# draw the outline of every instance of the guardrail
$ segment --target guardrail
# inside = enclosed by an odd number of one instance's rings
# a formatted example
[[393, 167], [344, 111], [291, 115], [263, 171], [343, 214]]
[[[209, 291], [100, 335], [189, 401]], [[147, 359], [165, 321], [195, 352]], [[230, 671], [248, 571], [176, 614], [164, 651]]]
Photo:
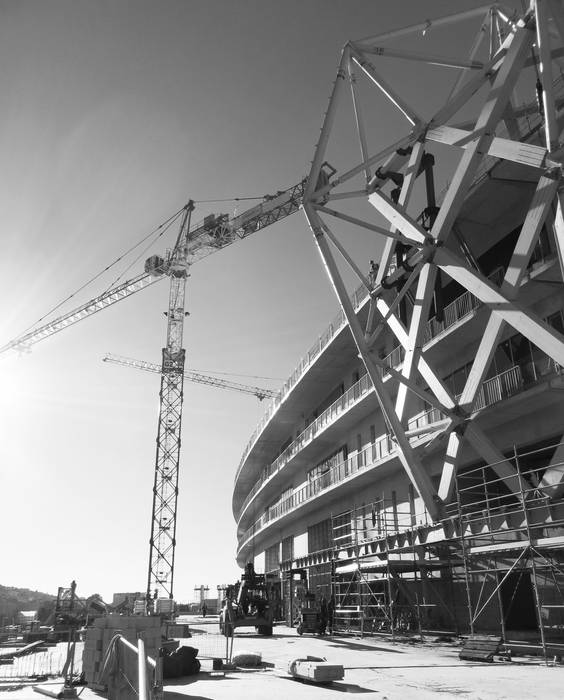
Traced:
[[368, 375], [364, 375], [356, 383], [345, 392], [311, 423], [304, 430], [272, 463], [263, 469], [259, 478], [246, 497], [240, 510], [240, 515], [265, 483], [288, 463], [290, 459], [314, 439], [318, 432], [337, 419], [343, 412], [347, 410], [374, 387]]
[[[305, 502], [315, 499], [322, 491], [344, 481], [357, 472], [374, 466], [391, 455], [395, 450], [395, 444], [390, 435], [385, 434], [378, 437], [375, 442], [346, 460], [332, 467], [325, 473], [298, 489], [290, 496], [272, 506], [248, 528], [240, 539], [241, 544], [240, 549], [249, 538], [254, 536], [270, 523], [300, 506]], [[483, 382], [473, 406], [473, 412], [486, 408], [524, 390], [528, 384], [523, 380], [522, 369], [518, 364]], [[408, 419], [408, 429], [423, 427], [438, 422], [446, 417], [438, 410], [433, 408]], [[560, 373], [560, 366], [552, 363], [552, 373]], [[456, 395], [455, 400], [459, 401], [460, 395]]]
[[[162, 663], [160, 659], [155, 660], [145, 653], [145, 643], [140, 635], [137, 640], [137, 647], [129, 641], [122, 634], [117, 633], [111, 639], [106, 650], [98, 678], [99, 686], [107, 685], [109, 700], [124, 700], [131, 697], [136, 697], [140, 700], [163, 700], [163, 686]], [[127, 663], [119, 652], [120, 646], [136, 656], [135, 673], [131, 663]], [[149, 679], [148, 668], [152, 669], [152, 677]]]
[[[283, 385], [278, 396], [273, 399], [252, 434], [243, 452], [235, 477], [236, 483], [243, 465], [253, 445], [264, 428], [276, 411], [284, 399], [305, 373], [310, 366], [323, 350], [346, 324], [346, 320], [342, 309], [329, 325], [325, 332], [320, 335], [308, 352], [298, 364], [294, 371]], [[361, 286], [352, 293], [351, 300], [354, 308], [357, 312], [360, 307], [368, 297], [368, 293], [365, 287]]]

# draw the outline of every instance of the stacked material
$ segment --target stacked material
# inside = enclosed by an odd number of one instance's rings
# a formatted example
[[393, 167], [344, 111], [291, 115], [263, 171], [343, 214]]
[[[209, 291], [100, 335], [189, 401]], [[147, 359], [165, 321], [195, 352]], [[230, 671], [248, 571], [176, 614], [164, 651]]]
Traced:
[[168, 624], [167, 629], [167, 638], [173, 639], [190, 638], [191, 636], [190, 629], [188, 624]]
[[[121, 686], [130, 684], [136, 688], [138, 684], [138, 665], [137, 654], [120, 642], [116, 645], [113, 657], [108, 663], [103, 679], [101, 675], [104, 658], [111, 641], [118, 633], [137, 648], [139, 635], [145, 641], [145, 654], [157, 660], [162, 642], [161, 620], [159, 616], [128, 616], [111, 614], [95, 619], [93, 626], [86, 631], [83, 659], [83, 669], [88, 686], [98, 690], [108, 690], [109, 697], [127, 697], [127, 689], [121, 690]], [[149, 679], [153, 678], [153, 669], [148, 666], [147, 673]], [[116, 662], [116, 651], [118, 658]]]

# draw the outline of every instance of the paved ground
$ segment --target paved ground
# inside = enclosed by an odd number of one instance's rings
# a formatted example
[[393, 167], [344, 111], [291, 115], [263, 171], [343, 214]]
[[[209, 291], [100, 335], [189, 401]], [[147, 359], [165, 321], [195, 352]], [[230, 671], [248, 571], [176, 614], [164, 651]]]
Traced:
[[[259, 670], [245, 670], [228, 671], [223, 675], [211, 675], [211, 662], [203, 661], [203, 672], [196, 676], [165, 682], [165, 700], [289, 700], [300, 700], [337, 698], [340, 693], [360, 694], [382, 700], [416, 700], [459, 698], [466, 700], [551, 700], [564, 697], [564, 666], [549, 666], [529, 658], [520, 658], [510, 662], [497, 661], [491, 664], [464, 663], [458, 659], [459, 646], [448, 644], [437, 644], [432, 641], [394, 644], [390, 640], [343, 637], [299, 637], [293, 629], [278, 626], [272, 638], [265, 638], [250, 632], [237, 634], [234, 641], [234, 652], [261, 652], [264, 667]], [[286, 671], [290, 660], [308, 655], [325, 657], [328, 662], [343, 664], [346, 678], [327, 687], [301, 683], [289, 678]], [[3, 696], [11, 700], [36, 699], [41, 697], [28, 687], [13, 690]], [[80, 697], [84, 700], [92, 700], [100, 697], [85, 688]]]

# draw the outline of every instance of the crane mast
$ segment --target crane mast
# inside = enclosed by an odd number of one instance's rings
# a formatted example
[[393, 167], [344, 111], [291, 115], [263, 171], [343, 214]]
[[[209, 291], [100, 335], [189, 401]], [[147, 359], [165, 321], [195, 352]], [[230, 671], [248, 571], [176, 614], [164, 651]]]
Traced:
[[182, 346], [185, 311], [185, 292], [189, 266], [187, 240], [191, 216], [194, 206], [191, 199], [186, 206], [175, 248], [171, 255], [168, 272], [170, 279], [169, 301], [167, 315], [167, 337], [166, 346], [162, 351], [160, 402], [157, 437], [148, 574], [146, 600], [149, 609], [151, 600], [162, 598], [173, 599], [173, 585], [178, 487], [185, 351]]
[[[0, 347], [0, 354], [12, 350], [27, 350], [34, 344], [120, 301], [168, 276], [170, 280], [169, 304], [167, 315], [167, 343], [162, 352], [160, 406], [157, 437], [146, 605], [148, 611], [158, 611], [152, 601], [160, 599], [173, 599], [173, 584], [178, 486], [185, 351], [182, 347], [186, 282], [190, 265], [294, 213], [301, 207], [307, 182], [305, 178], [289, 188], [264, 197], [263, 201], [237, 215], [210, 214], [190, 232], [191, 214], [195, 204], [191, 199], [183, 210], [181, 225], [174, 250], [164, 258], [155, 254], [146, 260], [144, 272], [132, 279], [112, 287], [83, 305], [21, 335]], [[325, 161], [321, 166], [316, 189], [323, 189], [336, 170]], [[263, 398], [272, 394], [266, 391], [259, 393], [247, 391]], [[234, 386], [228, 387], [225, 381], [223, 387], [245, 390]], [[193, 381], [210, 382], [192, 378]]]

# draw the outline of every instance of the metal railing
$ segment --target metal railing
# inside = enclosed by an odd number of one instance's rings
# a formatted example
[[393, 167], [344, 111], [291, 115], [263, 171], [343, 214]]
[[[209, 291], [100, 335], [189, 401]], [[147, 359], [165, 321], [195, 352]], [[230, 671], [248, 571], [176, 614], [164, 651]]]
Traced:
[[443, 412], [436, 408], [431, 408], [408, 419], [408, 430], [412, 430], [424, 427], [431, 424], [436, 423], [446, 418], [446, 416]]
[[314, 498], [321, 492], [349, 478], [361, 470], [374, 466], [374, 463], [388, 456], [394, 448], [394, 443], [388, 435], [384, 435], [362, 451], [337, 464], [330, 468], [325, 473], [294, 491], [290, 496], [268, 508], [264, 514], [243, 534], [242, 542], [246, 540], [270, 522], [297, 508], [304, 503]]
[[484, 381], [473, 405], [473, 411], [476, 411], [499, 402], [521, 391], [524, 385], [522, 373], [520, 366], [514, 366], [502, 373], [490, 379]]
[[[137, 647], [129, 641], [122, 634], [117, 633], [111, 639], [106, 650], [98, 679], [99, 685], [105, 685], [106, 678], [110, 681], [107, 685], [109, 700], [123, 700], [127, 697], [136, 697], [140, 700], [163, 700], [162, 665], [160, 659], [156, 660], [146, 654], [144, 641], [140, 635], [137, 640]], [[136, 674], [131, 673], [131, 665], [125, 663], [120, 653], [120, 645], [126, 650], [136, 655]], [[150, 667], [151, 674], [147, 673]]]
[[[324, 474], [305, 485], [300, 487], [290, 496], [268, 508], [265, 513], [248, 528], [240, 540], [241, 544], [240, 549], [249, 538], [255, 535], [270, 523], [305, 503], [314, 499], [323, 491], [349, 478], [359, 471], [374, 466], [391, 455], [395, 450], [395, 444], [390, 435], [385, 434], [378, 437], [375, 442], [346, 460], [332, 467]], [[472, 412], [481, 410], [521, 392], [530, 384], [523, 380], [522, 369], [518, 364], [483, 382], [473, 406]], [[433, 408], [408, 419], [408, 429], [420, 428], [437, 422], [444, 419], [445, 415], [437, 409]], [[560, 366], [552, 363], [553, 374], [561, 371]], [[460, 399], [460, 394], [455, 397], [456, 401]], [[413, 440], [420, 439], [414, 435]]]
[[[252, 445], [266, 424], [280, 404], [282, 398], [295, 384], [311, 364], [345, 323], [344, 314], [341, 312], [323, 335], [318, 340], [298, 366], [284, 386], [279, 397], [276, 397], [254, 432], [242, 456], [235, 479], [236, 481]], [[443, 321], [439, 322], [434, 318], [430, 319], [424, 332], [423, 342], [427, 343], [466, 317], [483, 304], [470, 292], [466, 292], [445, 307], [443, 317]], [[289, 460], [284, 456], [288, 450], [293, 450], [296, 441], [269, 466], [265, 468], [245, 500], [241, 512], [267, 479], [280, 469], [279, 459], [285, 463]], [[403, 361], [405, 354], [404, 348], [400, 345], [393, 349], [382, 361], [390, 368], [397, 368]], [[359, 307], [367, 296], [365, 288], [360, 287], [353, 296], [353, 300]], [[503, 278], [503, 268], [498, 268], [488, 276], [490, 280], [498, 284]], [[301, 440], [302, 434], [297, 440]]]
[[263, 469], [257, 481], [247, 495], [240, 510], [241, 514], [264, 484], [274, 475], [280, 471], [292, 458], [316, 437], [317, 433], [324, 429], [331, 424], [343, 413], [373, 389], [373, 385], [368, 375], [364, 375], [356, 383], [345, 392], [313, 421], [305, 429], [272, 463]]
[[[423, 336], [423, 344], [427, 343], [466, 317], [484, 304], [469, 291], [467, 291], [458, 297], [444, 308], [443, 313], [443, 320], [439, 322], [435, 316], [428, 321]], [[503, 280], [504, 270], [502, 267], [498, 267], [493, 272], [488, 275], [488, 279], [496, 284], [500, 284]]]
[[[293, 388], [303, 376], [311, 365], [332, 340], [347, 323], [342, 309], [329, 325], [325, 332], [317, 339], [308, 352], [302, 359], [282, 387], [278, 396], [273, 399], [251, 436], [243, 452], [235, 477], [236, 482], [246, 458], [261, 432], [277, 410], [280, 405]], [[352, 293], [351, 299], [354, 308], [357, 312], [360, 307], [368, 297], [368, 293], [365, 287], [361, 286]]]

